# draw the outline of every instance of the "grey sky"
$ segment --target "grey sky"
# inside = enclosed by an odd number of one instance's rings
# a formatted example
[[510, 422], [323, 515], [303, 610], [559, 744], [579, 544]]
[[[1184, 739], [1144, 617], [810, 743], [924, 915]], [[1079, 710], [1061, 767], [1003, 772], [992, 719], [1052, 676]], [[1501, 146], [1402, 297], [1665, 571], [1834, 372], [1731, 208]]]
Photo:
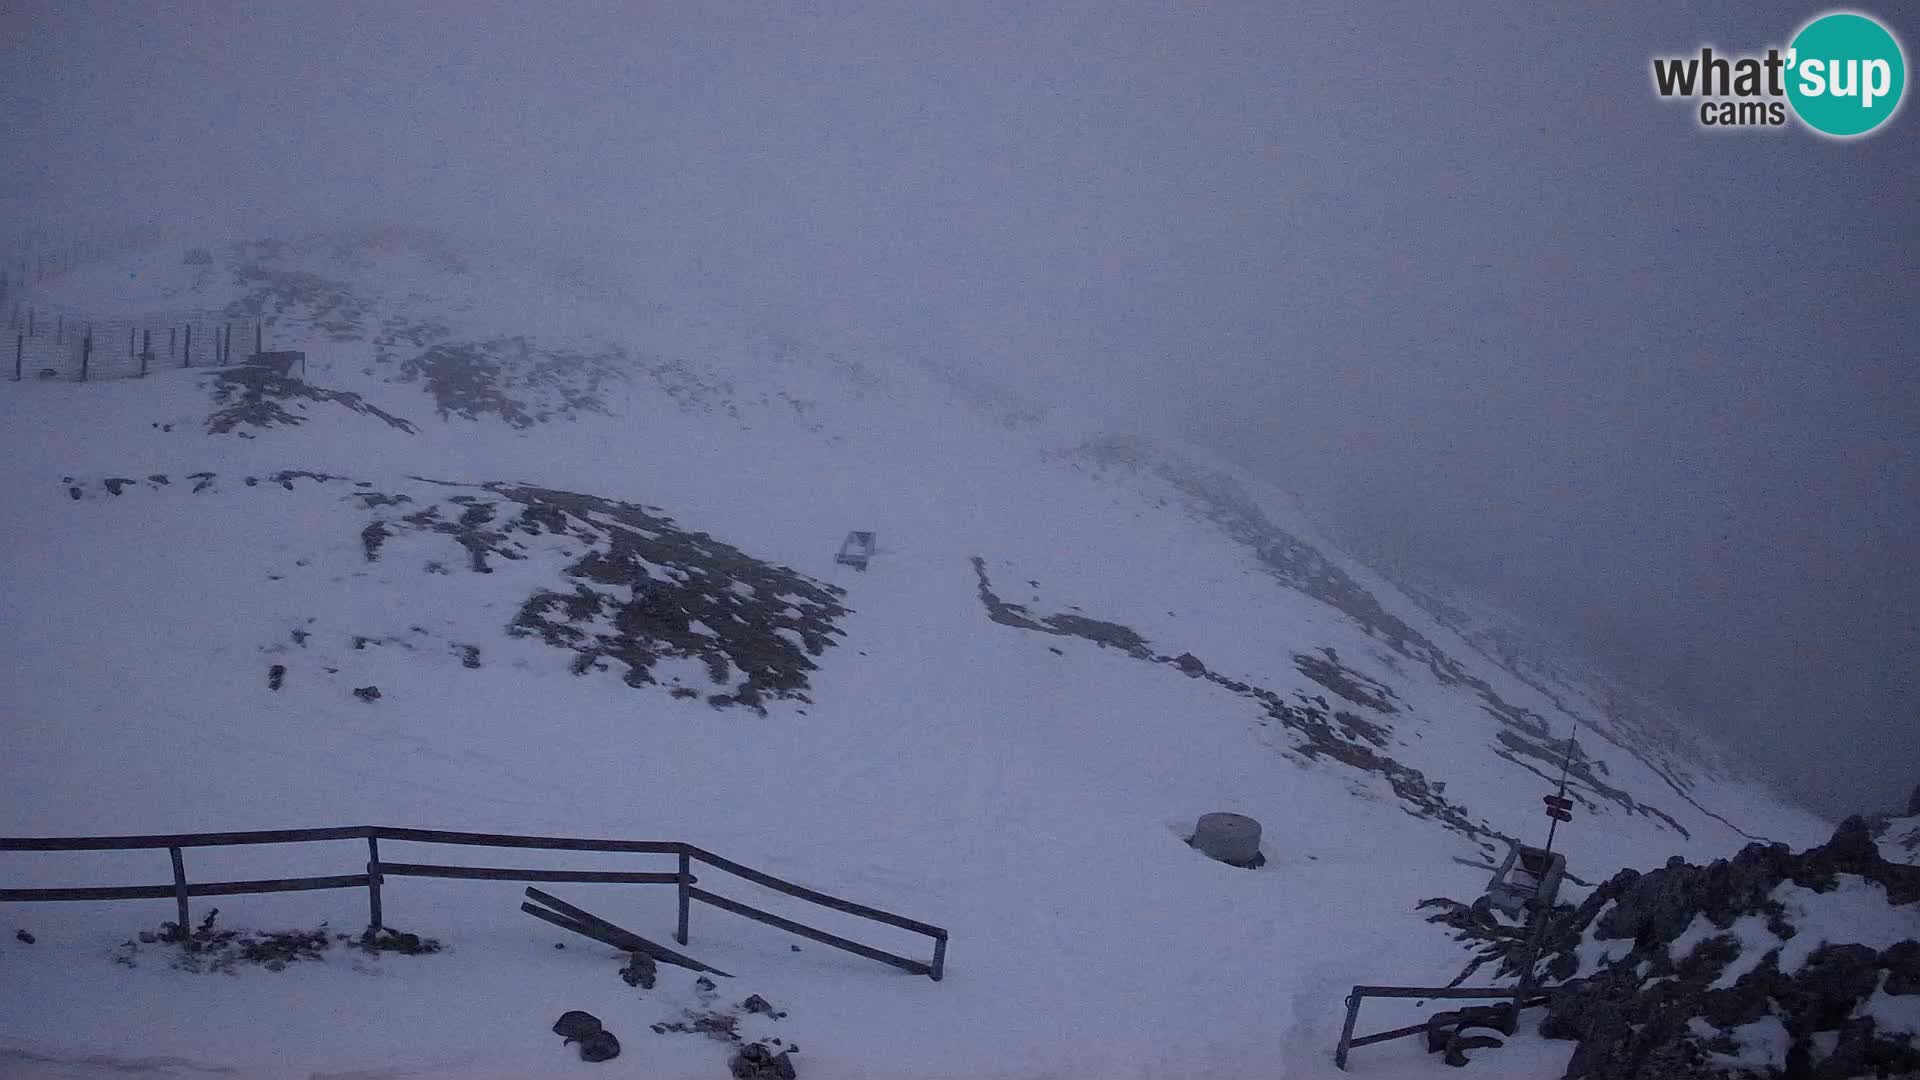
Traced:
[[[1913, 573], [1920, 523], [1916, 123], [1911, 105], [1880, 135], [1841, 145], [1797, 129], [1710, 133], [1650, 90], [1651, 55], [1778, 46], [1819, 7], [1764, 3], [1694, 13], [1643, 0], [1595, 12], [1477, 5], [1073, 4], [173, 4], [12, 3], [0, 12], [0, 87], [8, 106], [0, 212], [13, 222], [91, 216], [267, 231], [377, 216], [492, 230], [614, 263], [655, 288], [730, 301], [744, 318], [965, 364], [1130, 424], [1211, 441], [1293, 489], [1373, 555], [1449, 573], [1587, 637], [1630, 676], [1659, 687], [1830, 811], [1895, 803], [1920, 779], [1920, 578]], [[1888, 12], [1912, 55], [1920, 23]]]

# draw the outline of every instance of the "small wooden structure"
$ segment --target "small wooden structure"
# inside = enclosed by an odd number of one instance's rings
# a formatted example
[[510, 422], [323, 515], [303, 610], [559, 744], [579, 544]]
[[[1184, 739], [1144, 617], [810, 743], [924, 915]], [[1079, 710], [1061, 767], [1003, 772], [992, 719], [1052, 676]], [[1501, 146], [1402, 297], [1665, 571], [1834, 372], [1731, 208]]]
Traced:
[[850, 531], [836, 557], [836, 563], [850, 566], [862, 571], [866, 569], [876, 547], [875, 534], [870, 531]]
[[250, 365], [270, 368], [282, 377], [290, 377], [296, 368], [304, 375], [305, 369], [305, 355], [303, 351], [292, 350], [258, 351], [245, 361]]
[[1486, 894], [1492, 905], [1514, 917], [1522, 917], [1535, 903], [1545, 910], [1552, 910], [1565, 869], [1565, 855], [1511, 842], [1508, 855], [1489, 883]]

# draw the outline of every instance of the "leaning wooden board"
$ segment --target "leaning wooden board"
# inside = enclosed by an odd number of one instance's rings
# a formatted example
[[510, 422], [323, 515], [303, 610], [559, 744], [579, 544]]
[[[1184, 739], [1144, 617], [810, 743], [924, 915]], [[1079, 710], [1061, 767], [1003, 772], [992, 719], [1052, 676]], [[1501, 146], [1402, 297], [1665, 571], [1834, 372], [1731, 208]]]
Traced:
[[548, 911], [523, 902], [520, 910], [626, 952], [642, 952], [660, 962], [730, 978], [730, 974], [660, 945], [529, 886], [524, 895], [553, 910]]

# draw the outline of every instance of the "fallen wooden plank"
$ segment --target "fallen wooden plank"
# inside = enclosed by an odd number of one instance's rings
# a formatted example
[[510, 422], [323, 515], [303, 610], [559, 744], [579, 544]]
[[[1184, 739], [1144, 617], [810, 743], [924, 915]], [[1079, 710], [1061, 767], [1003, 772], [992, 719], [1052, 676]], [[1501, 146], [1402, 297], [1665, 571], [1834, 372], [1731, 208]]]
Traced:
[[528, 897], [557, 911], [583, 926], [595, 928], [607, 937], [600, 938], [625, 951], [643, 952], [657, 961], [697, 971], [732, 978], [730, 974], [665, 947], [529, 886], [524, 892]]

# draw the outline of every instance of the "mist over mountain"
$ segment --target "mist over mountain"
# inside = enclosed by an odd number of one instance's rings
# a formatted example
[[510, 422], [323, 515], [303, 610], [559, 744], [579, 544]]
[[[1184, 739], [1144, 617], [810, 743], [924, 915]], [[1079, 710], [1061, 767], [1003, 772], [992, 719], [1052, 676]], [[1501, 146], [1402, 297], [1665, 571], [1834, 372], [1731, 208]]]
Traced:
[[[1649, 57], [1780, 46], [1813, 13], [1773, 1], [1715, 14], [1642, 3], [1579, 11], [1052, 5], [338, 3], [158, 9], [31, 0], [0, 11], [0, 297], [13, 363], [0, 351], [0, 711], [18, 720], [0, 748], [0, 962], [0, 1075], [534, 1076], [578, 1067], [589, 1012], [658, 1075], [849, 1076], [1325, 1076], [1351, 986], [1548, 983], [1503, 1047], [1466, 1046], [1491, 1076], [1846, 1076], [1920, 1068], [1912, 793], [1920, 775], [1920, 461], [1910, 109], [1869, 138], [1823, 139], [1802, 125], [1711, 133], [1649, 85]], [[527, 879], [653, 940], [696, 913], [688, 958], [523, 913], [520, 886], [467, 873], [515, 857], [396, 838], [418, 828], [651, 842], [658, 850], [526, 852]], [[1414, 999], [1368, 1003], [1369, 1025], [1436, 1024], [1432, 1056], [1408, 1041], [1369, 1048], [1357, 1071], [1422, 1076], [1463, 1053], [1465, 1012]], [[60, 852], [31, 838], [322, 828], [348, 832], [311, 843]], [[1496, 904], [1506, 854], [1549, 837], [1570, 871], [1558, 899], [1519, 916]]]
[[1647, 59], [1715, 42], [1734, 52], [1781, 41], [1809, 12], [1777, 2], [1708, 17], [1649, 3], [1527, 17], [1374, 4], [1328, 12], [982, 4], [920, 12], [849, 5], [586, 6], [564, 16], [508, 4], [274, 6], [156, 14], [82, 4], [25, 3], [0, 16], [10, 169], [0, 176], [0, 214], [14, 234], [107, 220], [243, 239], [367, 221], [425, 223], [589, 260], [653, 303], [725, 312], [725, 322], [854, 350], [877, 364], [924, 358], [1123, 429], [1202, 443], [1299, 495], [1353, 546], [1463, 586], [1561, 630], [1832, 814], [1898, 802], [1920, 762], [1913, 555], [1920, 380], [1911, 361], [1914, 221], [1901, 130], [1843, 144], [1782, 130], [1715, 139], [1649, 89]]
[[[1011, 1051], [1043, 1070], [1064, 1051], [1043, 1007], [1098, 1041], [1092, 1060], [1186, 1074], [1274, 1022], [1258, 994], [1227, 1010], [1202, 984], [1250, 987], [1289, 967], [1300, 1006], [1278, 1036], [1291, 1070], [1320, 1069], [1338, 1017], [1310, 1004], [1355, 977], [1348, 944], [1363, 937], [1430, 979], [1457, 960], [1458, 946], [1424, 926], [1419, 900], [1480, 888], [1512, 844], [1542, 841], [1541, 797], [1564, 785], [1578, 818], [1556, 841], [1581, 881], [1676, 856], [1707, 861], [1748, 844], [1812, 845], [1829, 830], [1654, 698], [1470, 601], [1375, 572], [1327, 539], [1287, 493], [1203, 448], [1104, 430], [938, 364], [892, 364], [637, 299], [570, 264], [419, 230], [363, 229], [183, 246], [141, 235], [31, 285], [31, 303], [76, 334], [37, 334], [30, 369], [1, 396], [14, 553], [3, 584], [14, 665], [0, 690], [24, 724], [5, 767], [6, 811], [22, 835], [300, 828], [358, 820], [539, 835], [683, 839], [928, 920], [953, 938], [952, 976], [929, 996], [797, 961], [777, 938], [704, 930], [701, 958], [816, 1012], [800, 1042], [852, 1075], [878, 1069], [863, 1013], [935, 1055], [915, 1072], [990, 1069]], [[459, 1002], [489, 1060], [540, 1069], [504, 977], [531, 980], [539, 1001], [580, 1000], [580, 971], [512, 918], [506, 885], [411, 881], [382, 890], [393, 922], [461, 946], [462, 961], [384, 959], [394, 994]], [[151, 1054], [256, 1069], [271, 1056], [258, 1042], [150, 1020], [156, 985], [36, 944], [19, 944], [35, 994], [8, 1002], [3, 1060], [69, 1068]], [[293, 1026], [291, 1068], [444, 1070], [384, 1037], [329, 1044], [323, 1027]], [[1267, 824], [1257, 870], [1220, 866], [1186, 844], [1199, 815], [1224, 810]], [[84, 944], [124, 930], [130, 908], [102, 901], [34, 909], [22, 936]], [[184, 1009], [285, 1010], [369, 987], [284, 978], [240, 1001], [210, 990], [172, 998]], [[337, 903], [319, 892], [236, 901], [238, 934], [341, 919]], [[47, 1038], [47, 1006], [77, 997], [124, 1021], [106, 1041]], [[1105, 938], [1153, 940], [1164, 977], [1145, 987], [1123, 976], [1127, 953], [1074, 944], [1087, 926]], [[312, 854], [192, 855], [240, 877], [312, 873]], [[13, 888], [70, 886], [75, 865], [50, 854], [7, 864]], [[677, 989], [644, 999], [642, 1031], [702, 1009]], [[1187, 1034], [1149, 1038], [1115, 1021], [1144, 1009]], [[878, 538], [861, 569], [838, 559], [853, 530]], [[134, 852], [102, 856], [96, 881], [137, 872]], [[1568, 1051], [1522, 1039], [1518, 1070]], [[700, 1054], [670, 1040], [672, 1068], [699, 1071]], [[1127, 988], [1131, 1010], [1091, 995], [1092, 985]]]

